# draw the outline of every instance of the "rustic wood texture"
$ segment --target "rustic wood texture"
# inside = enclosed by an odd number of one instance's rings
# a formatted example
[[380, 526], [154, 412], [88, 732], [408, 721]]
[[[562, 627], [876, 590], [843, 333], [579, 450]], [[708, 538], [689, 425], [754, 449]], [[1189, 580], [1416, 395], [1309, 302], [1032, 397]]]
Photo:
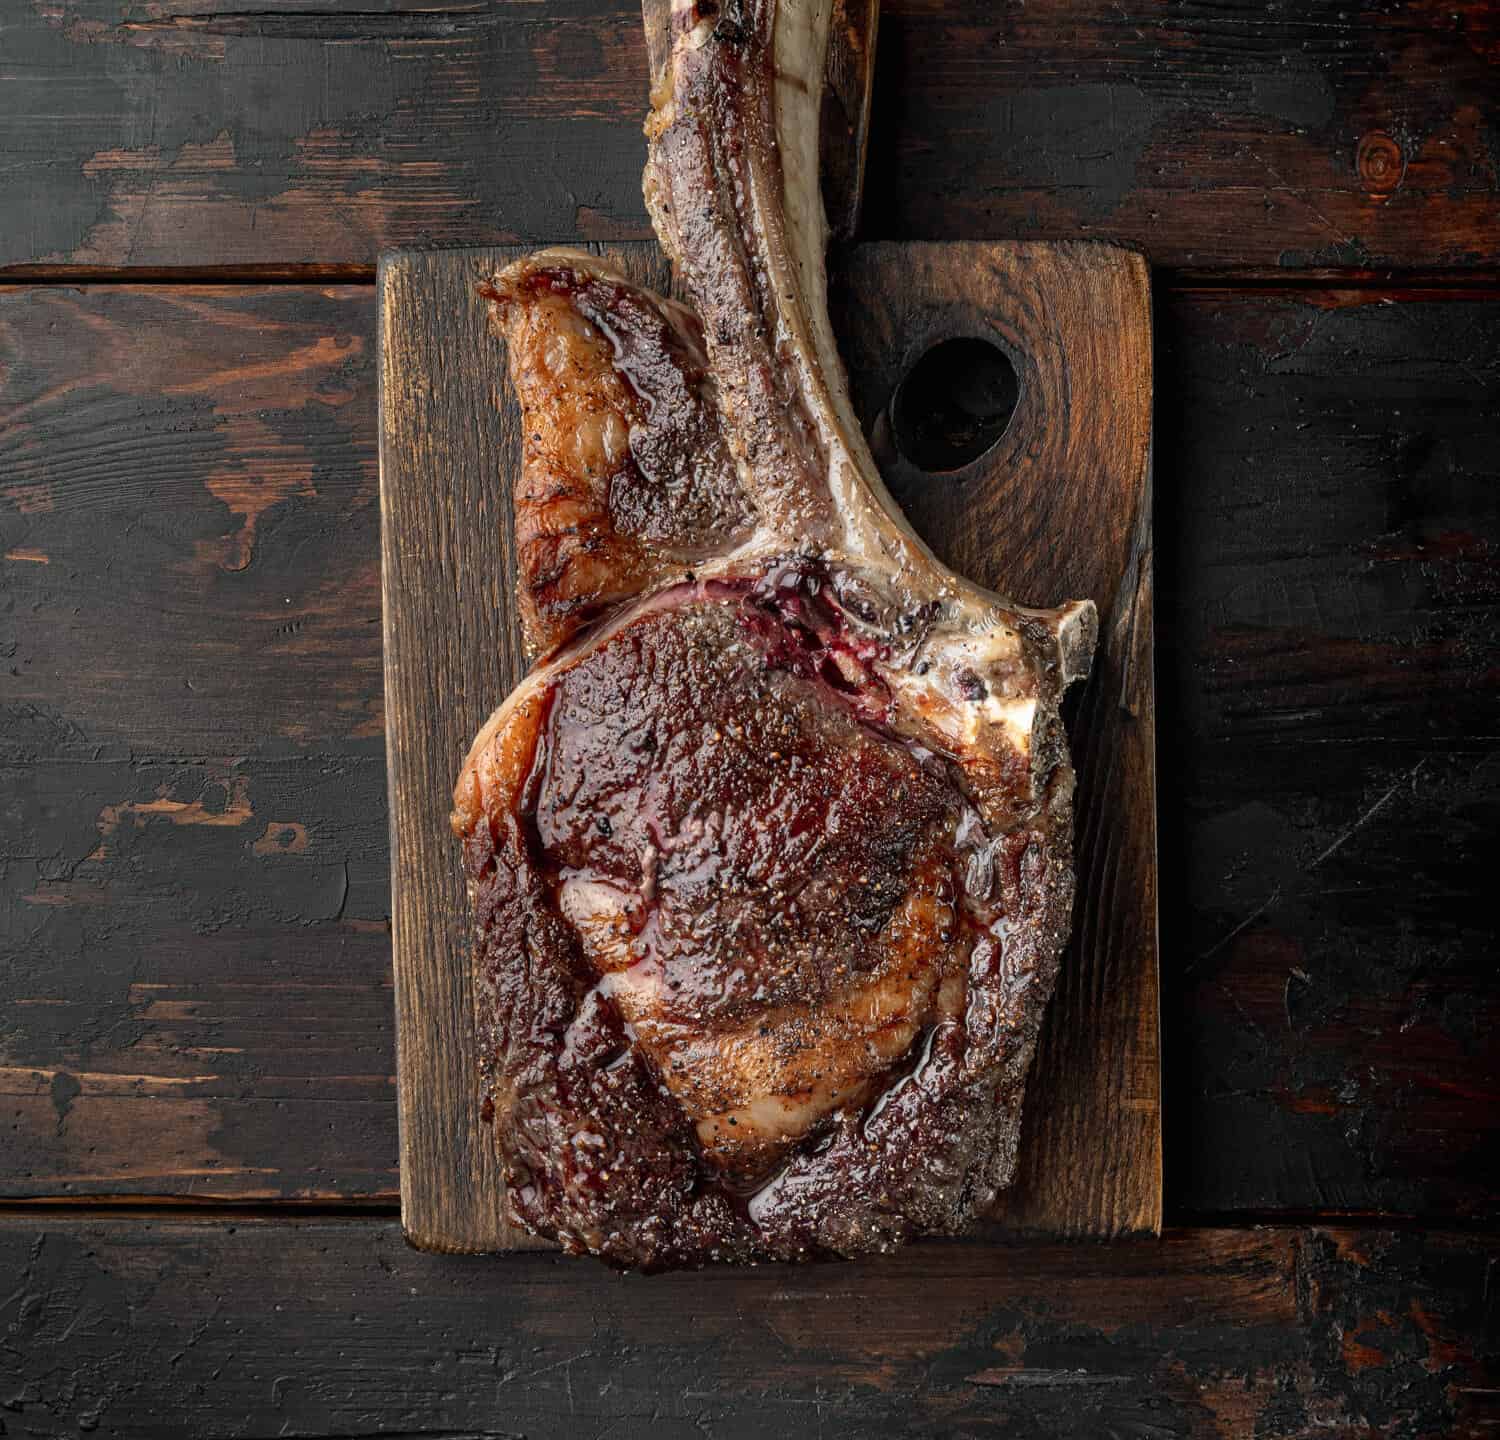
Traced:
[[[908, 508], [913, 524], [973, 576], [1039, 605], [1088, 594], [1099, 602], [1103, 642], [1077, 730], [1079, 922], [1027, 1095], [1019, 1183], [1000, 1210], [1009, 1225], [1056, 1234], [1103, 1236], [1159, 1229], [1162, 1215], [1157, 974], [1150, 519], [1151, 319], [1146, 267], [1137, 256], [1099, 246], [957, 245], [878, 246], [856, 252], [839, 273], [836, 315], [863, 421], [873, 430], [908, 368], [933, 346], [959, 336], [993, 340], [1014, 358], [1023, 396], [999, 444], [952, 475], [923, 476], [909, 464], [892, 472], [908, 492], [922, 479], [937, 496]], [[521, 455], [519, 411], [503, 378], [503, 346], [490, 334], [477, 286], [519, 251], [396, 253], [381, 267], [381, 475], [386, 667], [403, 1224], [423, 1248], [470, 1251], [513, 1248], [519, 1235], [501, 1220], [492, 1128], [480, 1118], [467, 914], [458, 849], [448, 824], [452, 779], [474, 733], [524, 673], [513, 595], [516, 573], [508, 509]], [[668, 279], [653, 245], [606, 249], [636, 280], [661, 288]]]
[[[16, 0], [0, 6], [0, 1208], [0, 1249], [0, 1434], [177, 1437], [757, 1437], [767, 1434], [1478, 1440], [1500, 1429], [1499, 1224], [1500, 1026], [1489, 852], [1500, 821], [1500, 448], [1500, 6], [1489, 0], [1266, 4], [1237, 0], [885, 0], [861, 233], [882, 239], [1111, 239], [1140, 246], [1157, 269], [1156, 583], [1166, 1188], [1169, 1217], [1210, 1226], [1306, 1216], [1462, 1218], [1465, 1234], [1383, 1229], [1201, 1229], [1108, 1246], [924, 1245], [880, 1263], [625, 1280], [548, 1254], [461, 1261], [410, 1251], [393, 1219], [269, 1220], [269, 1207], [394, 1207], [397, 1169], [376, 445], [375, 255], [384, 247], [642, 239], [644, 69], [637, 0]], [[93, 1213], [98, 1199], [230, 1202], [219, 1211]]]
[[6, 1195], [150, 1194], [293, 1198], [334, 1194], [394, 1198], [396, 1187], [380, 623], [373, 296], [369, 289], [59, 288], [0, 292], [0, 1164]]
[[85, 1432], [120, 1440], [200, 1440], [204, 1436], [398, 1437], [662, 1440], [758, 1440], [766, 1435], [1128, 1437], [1487, 1440], [1500, 1418], [1500, 1336], [1494, 1321], [1500, 1246], [1491, 1236], [1310, 1229], [1184, 1232], [1109, 1247], [929, 1243], [872, 1263], [619, 1278], [593, 1263], [537, 1254], [474, 1261], [414, 1252], [391, 1222], [51, 1216], [0, 1219], [0, 1374], [7, 1436], [38, 1437]]
[[473, 993], [467, 961], [472, 925], [448, 816], [458, 767], [482, 721], [527, 668], [512, 600], [516, 562], [506, 458], [519, 452], [518, 410], [497, 402], [503, 386], [487, 309], [476, 290], [496, 269], [493, 256], [464, 253], [402, 253], [385, 258], [380, 275], [381, 491], [386, 707], [403, 1221], [409, 1239], [424, 1249], [472, 1251], [521, 1243], [500, 1217], [501, 1178], [489, 1127], [481, 1117]]
[[[118, 1195], [394, 1202], [397, 1187], [381, 656], [373, 291], [312, 287], [0, 287], [0, 1193], [13, 1197]], [[1341, 289], [1268, 292], [1157, 291], [1156, 550], [1167, 1205], [1179, 1216], [1330, 1211], [1500, 1220], [1492, 1157], [1500, 1146], [1499, 1031], [1485, 838], [1496, 830], [1496, 635], [1500, 633], [1500, 490], [1493, 418], [1500, 410], [1500, 330], [1486, 292]]]
[[[238, 7], [216, 0], [40, 0], [9, 5], [1, 22], [6, 83], [0, 87], [0, 266], [371, 265], [382, 247], [644, 237], [648, 231], [639, 189], [646, 71], [637, 0], [452, 0], [438, 7], [390, 0], [281, 0]], [[1194, 270], [1494, 266], [1500, 251], [1500, 18], [1489, 0], [1397, 4], [1320, 0], [1274, 9], [1253, 0], [1049, 0], [1025, 5], [984, 0], [887, 0], [882, 21], [863, 232], [876, 239], [1095, 238], [1142, 244], [1156, 263]]]
[[1317, 290], [1292, 296], [1204, 292], [1174, 306], [1161, 350], [1157, 451], [1177, 457], [1158, 513], [1160, 572], [1169, 622], [1160, 627], [1163, 731], [1177, 738], [1164, 762], [1163, 866], [1180, 893], [1164, 941], [1174, 954], [1165, 988], [1172, 1102], [1167, 1105], [1170, 1190], [1181, 1213], [1285, 1207], [1293, 1194], [1312, 1209], [1500, 1216], [1494, 1161], [1500, 1149], [1500, 989], [1496, 977], [1489, 852], [1500, 824], [1500, 328], [1494, 303]]

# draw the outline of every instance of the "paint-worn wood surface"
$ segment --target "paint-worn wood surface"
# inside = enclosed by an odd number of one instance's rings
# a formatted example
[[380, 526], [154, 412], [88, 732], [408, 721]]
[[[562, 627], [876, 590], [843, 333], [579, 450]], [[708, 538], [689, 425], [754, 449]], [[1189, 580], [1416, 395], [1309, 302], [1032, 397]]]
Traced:
[[[862, 418], [891, 456], [890, 471], [917, 528], [971, 576], [1038, 605], [1091, 594], [1100, 606], [1103, 643], [1074, 731], [1079, 770], [1077, 929], [1029, 1086], [1019, 1179], [999, 1212], [1015, 1228], [1097, 1237], [1158, 1229], [1162, 1215], [1157, 975], [1150, 506], [1151, 326], [1146, 266], [1137, 256], [1099, 246], [904, 245], [859, 249], [839, 272], [834, 315]], [[465, 906], [457, 846], [447, 825], [451, 781], [473, 734], [524, 673], [512, 600], [515, 572], [508, 501], [520, 458], [519, 418], [476, 286], [517, 251], [392, 254], [381, 267], [381, 445], [386, 664], [403, 1220], [415, 1244], [452, 1251], [509, 1248], [518, 1238], [501, 1220], [491, 1128], [480, 1119]], [[955, 337], [994, 342], [1013, 358], [1021, 394], [1003, 439], [963, 468], [934, 476], [901, 459], [880, 427], [898, 386], [919, 358]], [[609, 250], [638, 279], [660, 289], [668, 279], [652, 245]]]
[[1489, 845], [1500, 824], [1500, 312], [1495, 297], [1340, 291], [1250, 294], [1216, 290], [1178, 307], [1161, 343], [1157, 450], [1175, 455], [1170, 504], [1158, 507], [1158, 553], [1171, 623], [1160, 628], [1163, 732], [1176, 737], [1164, 759], [1162, 865], [1187, 903], [1167, 906], [1170, 978], [1164, 989], [1173, 1102], [1167, 1104], [1167, 1149], [1174, 1157], [1174, 1203], [1190, 1214], [1282, 1209], [1292, 1193], [1317, 1210], [1426, 1214], [1441, 1193], [1456, 1215], [1500, 1219], [1493, 1158], [1500, 1149], [1500, 990], [1494, 960]]
[[[0, 86], [0, 266], [372, 266], [381, 247], [643, 237], [649, 234], [639, 189], [645, 62], [636, 0], [460, 0], [414, 5], [391, 0], [10, 0], [0, 17], [5, 83]], [[1275, 9], [1257, 0], [1033, 0], [886, 0], [882, 21], [863, 233], [875, 239], [1092, 238], [1140, 243], [1157, 264], [1198, 270], [1494, 266], [1500, 257], [1496, 96], [1500, 94], [1500, 19], [1491, 0], [1430, 4], [1311, 0]]]
[[120, 1440], [377, 1436], [555, 1440], [607, 1435], [627, 1440], [758, 1440], [766, 1435], [1055, 1437], [1059, 1440], [1362, 1437], [1488, 1440], [1500, 1419], [1500, 1334], [1493, 1323], [1500, 1244], [1480, 1237], [1438, 1233], [1299, 1229], [1179, 1231], [1110, 1247], [925, 1243], [879, 1262], [621, 1278], [592, 1263], [539, 1254], [480, 1260], [417, 1253], [391, 1221], [106, 1216], [80, 1220], [55, 1216], [0, 1219], [0, 1360], [7, 1436], [42, 1437], [88, 1433]]
[[396, 1190], [380, 618], [373, 299], [370, 288], [107, 287], [0, 290], [0, 1174], [5, 1195], [393, 1196]]
[[[0, 1197], [161, 1196], [394, 1203], [397, 1187], [380, 624], [373, 290], [308, 286], [0, 288]], [[1500, 1144], [1500, 1023], [1484, 837], [1496, 830], [1500, 517], [1493, 418], [1500, 408], [1500, 335], [1486, 290], [1157, 291], [1156, 525], [1167, 1205], [1178, 1216], [1349, 1212], [1500, 1219], [1491, 1158]]]

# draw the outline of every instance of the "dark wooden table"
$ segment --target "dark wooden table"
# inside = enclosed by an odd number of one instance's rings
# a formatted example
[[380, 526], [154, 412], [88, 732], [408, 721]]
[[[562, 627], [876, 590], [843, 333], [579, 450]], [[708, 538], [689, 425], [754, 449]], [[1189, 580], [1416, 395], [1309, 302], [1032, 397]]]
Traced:
[[1500, 1426], [1500, 996], [1493, 906], [1500, 767], [1500, 5], [1336, 0], [1260, 6], [1225, 0], [886, 0], [864, 232], [873, 238], [1098, 237], [1139, 244], [1156, 266], [1158, 626], [1167, 1234], [1113, 1247], [930, 1242], [881, 1263], [631, 1279], [547, 1255], [447, 1260], [406, 1250], [397, 1225], [375, 440], [374, 257], [382, 246], [641, 237], [643, 62], [634, 0], [256, 0], [0, 0], [0, 1435], [169, 1437], [890, 1435], [1492, 1437]]

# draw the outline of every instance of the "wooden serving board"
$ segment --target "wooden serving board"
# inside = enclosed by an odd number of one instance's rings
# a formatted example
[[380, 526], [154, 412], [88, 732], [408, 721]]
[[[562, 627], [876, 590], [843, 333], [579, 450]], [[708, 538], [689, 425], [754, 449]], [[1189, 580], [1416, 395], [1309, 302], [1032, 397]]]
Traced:
[[[1009, 1230], [1086, 1238], [1159, 1231], [1162, 1211], [1156, 882], [1150, 465], [1152, 348], [1148, 272], [1141, 257], [1111, 247], [1033, 242], [863, 245], [834, 267], [832, 307], [857, 409], [890, 487], [920, 533], [953, 568], [1032, 605], [1091, 595], [1101, 608], [1101, 649], [1083, 696], [1069, 702], [1078, 784], [1076, 930], [1048, 1013], [1027, 1096], [1019, 1174], [994, 1218]], [[525, 671], [513, 596], [515, 561], [509, 492], [520, 459], [519, 414], [506, 382], [503, 347], [475, 290], [519, 248], [387, 254], [379, 271], [384, 626], [403, 1221], [408, 1238], [420, 1248], [473, 1253], [537, 1246], [503, 1222], [493, 1138], [480, 1113], [470, 971], [470, 926], [458, 848], [448, 829], [449, 790], [473, 734]], [[1010, 359], [1019, 388], [1010, 425], [988, 452], [955, 469], [931, 457], [935, 438], [919, 407], [974, 388], [973, 350], [946, 350], [913, 369], [940, 341], [985, 339]], [[600, 247], [635, 279], [662, 290], [670, 276], [653, 243]]]

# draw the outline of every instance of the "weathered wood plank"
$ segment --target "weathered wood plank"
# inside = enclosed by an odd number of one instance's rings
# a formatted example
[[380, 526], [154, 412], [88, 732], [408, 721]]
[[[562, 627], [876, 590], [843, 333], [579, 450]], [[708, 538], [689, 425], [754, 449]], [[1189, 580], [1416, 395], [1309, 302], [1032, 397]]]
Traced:
[[1164, 332], [1161, 392], [1177, 399], [1159, 414], [1158, 454], [1171, 455], [1161, 510], [1163, 728], [1177, 738], [1164, 771], [1163, 874], [1176, 874], [1177, 899], [1167, 907], [1169, 1090], [1170, 1194], [1186, 1210], [1300, 1205], [1421, 1213], [1441, 1194], [1459, 1214], [1499, 1214], [1492, 1172], [1500, 1122], [1500, 985], [1494, 968], [1487, 841], [1500, 823], [1500, 565], [1500, 463], [1493, 419], [1500, 410], [1500, 309], [1463, 303], [1401, 303], [1400, 297], [1335, 292], [1288, 297], [1205, 294], [1173, 303]]
[[[372, 264], [381, 247], [647, 236], [639, 189], [646, 66], [637, 0], [465, 0], [440, 6], [354, 0], [286, 0], [237, 8], [212, 0], [62, 0], [10, 8], [0, 25], [6, 67], [0, 102], [0, 266]], [[1094, 238], [1141, 244], [1156, 263], [1195, 269], [1493, 265], [1500, 228], [1500, 13], [1486, 0], [1438, 6], [1321, 1], [1275, 10], [1247, 0], [1128, 0], [995, 5], [988, 0], [885, 0], [863, 228], [871, 238]]]
[[[1162, 1211], [1157, 956], [1150, 500], [1151, 330], [1147, 270], [1137, 256], [1104, 246], [952, 245], [862, 246], [836, 271], [834, 309], [858, 411], [916, 528], [966, 575], [1034, 604], [1054, 604], [1085, 594], [1098, 603], [1102, 641], [1073, 736], [1079, 776], [1076, 927], [1028, 1086], [1018, 1178], [995, 1212], [1018, 1230], [1093, 1237], [1159, 1229]], [[509, 1116], [481, 1117], [469, 931], [460, 857], [449, 826], [451, 781], [473, 735], [525, 672], [515, 612], [510, 497], [520, 459], [520, 413], [508, 387], [495, 394], [502, 350], [489, 330], [477, 288], [521, 251], [468, 250], [388, 255], [381, 266], [381, 472], [403, 1222], [414, 1244], [461, 1252], [512, 1248], [520, 1237], [502, 1218], [494, 1132]], [[903, 458], [894, 395], [916, 361], [954, 338], [1001, 346], [1020, 377], [1022, 397], [997, 443], [964, 464]], [[654, 244], [607, 250], [638, 282], [663, 287], [667, 270]]]
[[[371, 291], [282, 286], [236, 291], [49, 287], [0, 291], [0, 1067], [0, 1163], [4, 1194], [394, 1195], [396, 1144], [389, 969]], [[1500, 1218], [1491, 1171], [1500, 1133], [1497, 993], [1484, 840], [1495, 831], [1499, 504], [1493, 418], [1500, 410], [1500, 327], [1495, 306], [1472, 295], [1351, 290], [1285, 295], [1158, 295], [1157, 543], [1167, 1196], [1191, 1214], [1315, 1208]], [[246, 515], [232, 494], [263, 498], [244, 569]], [[284, 1029], [281, 1006], [308, 1023]]]
[[1106, 1248], [929, 1243], [872, 1263], [619, 1278], [593, 1262], [530, 1254], [491, 1260], [425, 1255], [406, 1247], [394, 1222], [11, 1217], [0, 1220], [0, 1369], [7, 1434], [44, 1437], [81, 1430], [122, 1439], [377, 1435], [465, 1437], [758, 1437], [768, 1434], [1212, 1437], [1402, 1436], [1481, 1440], [1499, 1422], [1500, 1354], [1492, 1291], [1500, 1250], [1493, 1238], [1328, 1230], [1197, 1231]]
[[1497, 191], [1496, 66], [1500, 61], [1500, 13], [1486, 0], [1437, 8], [1417, 4], [1354, 6], [1326, 0], [1276, 10], [1254, 0], [1166, 0], [1107, 5], [1099, 0], [1053, 0], [1037, 5], [902, 0], [884, 13], [881, 55], [897, 57], [877, 81], [873, 158], [866, 198], [866, 227], [872, 235], [926, 235], [936, 223], [962, 234], [1108, 238], [1140, 244], [1155, 264], [1180, 267], [1459, 266], [1491, 263], [1500, 209]]
[[3, 616], [10, 652], [2, 691], [13, 720], [65, 744], [112, 744], [158, 755], [235, 754], [273, 737], [308, 744], [334, 736], [382, 736], [382, 713], [373, 297], [367, 287], [0, 289], [0, 550], [17, 603]]
[[376, 482], [373, 309], [370, 289], [50, 288], [0, 293], [0, 1118], [4, 1194], [396, 1195]]

